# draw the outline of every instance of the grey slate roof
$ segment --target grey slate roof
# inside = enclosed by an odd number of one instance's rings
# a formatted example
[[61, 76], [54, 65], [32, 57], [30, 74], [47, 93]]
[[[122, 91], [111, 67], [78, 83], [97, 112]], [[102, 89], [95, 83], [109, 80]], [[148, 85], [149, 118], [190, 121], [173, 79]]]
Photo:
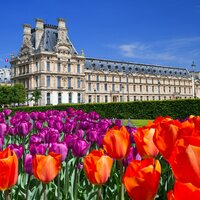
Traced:
[[155, 65], [142, 64], [129, 62], [124, 62], [108, 60], [92, 58], [86, 58], [85, 61], [85, 69], [92, 70], [100, 70], [113, 72], [116, 71], [121, 72], [125, 72], [126, 74], [130, 73], [149, 74], [157, 75], [168, 76], [183, 77], [187, 78], [191, 77], [188, 70], [185, 68], [179, 68], [163, 66]]
[[[43, 48], [42, 49], [46, 51], [53, 52], [54, 50], [54, 48], [57, 43], [58, 33], [57, 29], [58, 27], [53, 25], [47, 24], [45, 24], [44, 27], [44, 32], [42, 38], [42, 39], [39, 46]], [[35, 49], [35, 29], [32, 29], [31, 32], [32, 33], [31, 38], [32, 45]], [[66, 36], [68, 42], [72, 45], [72, 49], [74, 54], [77, 54], [77, 52], [73, 45], [71, 41], [70, 41], [68, 36]]]

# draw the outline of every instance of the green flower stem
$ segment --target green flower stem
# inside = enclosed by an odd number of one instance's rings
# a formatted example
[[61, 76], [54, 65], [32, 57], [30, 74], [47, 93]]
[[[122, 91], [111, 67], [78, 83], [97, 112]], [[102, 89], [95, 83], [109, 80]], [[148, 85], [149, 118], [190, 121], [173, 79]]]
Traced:
[[101, 193], [101, 185], [99, 185], [98, 188], [97, 196], [97, 200], [102, 200]]
[[42, 189], [43, 192], [44, 200], [47, 200], [46, 189], [46, 184], [43, 184], [43, 191]]
[[57, 178], [57, 182], [58, 188], [57, 186], [58, 199], [59, 200], [60, 196], [60, 173], [59, 172]]
[[68, 196], [69, 186], [69, 180], [68, 167], [68, 160], [66, 157], [65, 163], [66, 165], [64, 171], [65, 169], [64, 175], [65, 173], [64, 185], [65, 190], [66, 188], [66, 200]]
[[119, 160], [120, 172], [120, 185], [121, 183], [120, 187], [119, 200], [124, 200], [124, 186], [122, 182], [123, 172], [123, 160]]
[[5, 193], [5, 200], [10, 200], [10, 190], [6, 190]]
[[79, 158], [77, 158], [75, 162], [75, 174], [74, 181], [73, 190], [73, 194], [74, 200], [77, 200], [78, 192], [78, 186], [77, 188], [78, 184], [78, 167], [77, 166]]
[[26, 192], [26, 200], [29, 200], [29, 189], [31, 176], [29, 173], [28, 178]]

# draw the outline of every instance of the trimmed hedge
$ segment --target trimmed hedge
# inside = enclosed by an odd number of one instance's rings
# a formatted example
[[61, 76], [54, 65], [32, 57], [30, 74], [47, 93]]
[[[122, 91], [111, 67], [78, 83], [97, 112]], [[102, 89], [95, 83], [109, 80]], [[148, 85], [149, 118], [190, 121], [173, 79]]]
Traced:
[[47, 106], [25, 107], [20, 107], [10, 108], [14, 113], [17, 111], [24, 111], [28, 112], [35, 111], [58, 110], [66, 110], [67, 107], [72, 107], [75, 109], [81, 109], [86, 112], [95, 111], [100, 114], [101, 118], [112, 118], [129, 119], [127, 118], [136, 119], [154, 119], [158, 116], [170, 116], [175, 119], [178, 118], [183, 119], [190, 115], [200, 115], [200, 99], [180, 99], [176, 100], [154, 101], [145, 101], [123, 102], [110, 103], [76, 104], [64, 104], [53, 106]]

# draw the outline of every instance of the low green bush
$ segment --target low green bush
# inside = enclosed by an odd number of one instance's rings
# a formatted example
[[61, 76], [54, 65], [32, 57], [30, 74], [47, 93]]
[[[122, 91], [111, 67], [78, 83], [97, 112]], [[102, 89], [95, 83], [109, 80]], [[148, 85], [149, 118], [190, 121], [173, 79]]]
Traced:
[[69, 107], [73, 107], [75, 109], [80, 109], [86, 112], [95, 111], [100, 114], [101, 118], [112, 118], [129, 119], [127, 118], [136, 119], [154, 119], [158, 116], [170, 116], [175, 119], [176, 118], [183, 119], [190, 115], [200, 115], [200, 99], [179, 99], [177, 100], [153, 101], [141, 101], [127, 102], [105, 103], [101, 103], [79, 104], [62, 104], [54, 106], [50, 105], [51, 106], [46, 106], [24, 107], [19, 107], [11, 108], [14, 114], [17, 111], [24, 111], [29, 112], [33, 111], [58, 110], [65, 110]]

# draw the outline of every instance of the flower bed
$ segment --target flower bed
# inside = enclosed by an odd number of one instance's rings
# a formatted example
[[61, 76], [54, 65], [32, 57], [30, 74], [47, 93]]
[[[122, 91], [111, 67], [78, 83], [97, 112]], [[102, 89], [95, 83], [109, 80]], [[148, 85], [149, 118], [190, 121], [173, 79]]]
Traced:
[[0, 113], [0, 147], [2, 150], [0, 153], [0, 182], [1, 198], [22, 199], [72, 199], [76, 200], [107, 199], [122, 199], [146, 200], [155, 199], [174, 199], [178, 200], [191, 199], [195, 200], [199, 198], [200, 175], [199, 176], [200, 166], [199, 162], [200, 144], [199, 130], [200, 122], [200, 117], [196, 117], [192, 116], [184, 121], [174, 120], [169, 117], [158, 117], [146, 127], [136, 128], [129, 125], [125, 127], [121, 125], [121, 120], [101, 119], [98, 114], [94, 112], [86, 113], [81, 110], [76, 110], [69, 108], [65, 111], [51, 110], [43, 112], [18, 112], [10, 118], [11, 110], [5, 110]]

